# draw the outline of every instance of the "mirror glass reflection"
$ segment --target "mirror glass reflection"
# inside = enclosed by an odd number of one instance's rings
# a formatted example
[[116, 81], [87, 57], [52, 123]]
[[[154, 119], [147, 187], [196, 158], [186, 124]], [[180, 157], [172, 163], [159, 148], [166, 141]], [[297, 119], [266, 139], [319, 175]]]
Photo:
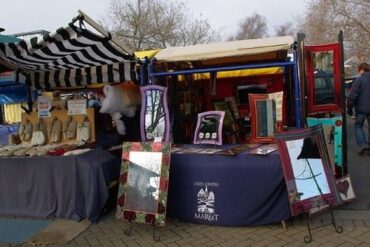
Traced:
[[317, 52], [313, 53], [313, 58], [314, 78], [315, 82], [314, 89], [315, 90], [314, 99], [316, 105], [331, 104], [335, 104], [334, 80], [333, 66], [334, 62], [334, 51], [325, 51], [323, 52]]
[[270, 99], [265, 99], [267, 100], [256, 100], [256, 117], [257, 123], [256, 127], [257, 129], [256, 136], [259, 137], [273, 137], [274, 134], [273, 134], [276, 130], [276, 106], [275, 101]]
[[295, 196], [294, 201], [300, 201], [305, 199], [330, 193], [330, 190], [327, 178], [326, 177], [324, 167], [322, 161], [315, 138], [308, 137], [310, 138], [299, 139], [286, 142], [287, 148], [289, 155], [293, 172], [297, 191]]
[[145, 113], [145, 118], [144, 120], [145, 124], [144, 129], [145, 127], [145, 132], [146, 140], [152, 140], [157, 137], [163, 137], [165, 133], [165, 112], [163, 102], [163, 91], [153, 89], [145, 91], [146, 102]]
[[145, 212], [150, 213], [157, 213], [158, 198], [159, 192], [160, 170], [161, 170], [162, 154], [161, 152], [145, 152], [131, 151], [129, 155], [129, 166], [128, 173], [127, 188], [125, 198], [125, 203], [124, 208], [130, 210]]

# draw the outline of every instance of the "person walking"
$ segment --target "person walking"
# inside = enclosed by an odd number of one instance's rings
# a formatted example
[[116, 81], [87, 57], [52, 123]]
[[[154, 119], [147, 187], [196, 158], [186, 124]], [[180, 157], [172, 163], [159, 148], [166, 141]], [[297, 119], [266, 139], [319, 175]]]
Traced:
[[[361, 75], [354, 82], [349, 98], [349, 106], [348, 110], [350, 115], [353, 105], [355, 109], [355, 122], [354, 127], [356, 143], [359, 148], [358, 154], [363, 156], [366, 152], [370, 156], [370, 67], [368, 63], [362, 63], [358, 66], [358, 70]], [[366, 119], [368, 128], [367, 139], [363, 126]]]

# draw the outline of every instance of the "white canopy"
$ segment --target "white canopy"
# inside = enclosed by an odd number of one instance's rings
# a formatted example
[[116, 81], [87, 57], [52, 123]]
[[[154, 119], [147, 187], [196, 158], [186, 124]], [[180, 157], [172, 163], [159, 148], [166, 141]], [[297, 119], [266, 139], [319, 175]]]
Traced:
[[221, 57], [223, 62], [235, 62], [235, 58], [244, 58], [248, 60], [271, 60], [281, 57], [280, 51], [284, 50], [287, 51], [294, 42], [294, 38], [291, 36], [279, 36], [281, 37], [276, 37], [256, 39], [232, 41], [226, 42], [203, 44], [195, 45], [191, 46], [175, 47], [166, 48], [158, 52], [155, 56], [158, 62], [202, 61], [203, 65], [204, 63], [211, 64], [216, 63], [216, 61], [211, 61], [217, 59], [219, 61]]

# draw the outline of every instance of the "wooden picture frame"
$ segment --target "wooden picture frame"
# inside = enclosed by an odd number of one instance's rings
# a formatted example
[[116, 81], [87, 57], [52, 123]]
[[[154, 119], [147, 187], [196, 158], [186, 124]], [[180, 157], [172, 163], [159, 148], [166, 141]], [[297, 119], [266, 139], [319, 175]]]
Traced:
[[250, 143], [275, 143], [274, 132], [282, 130], [283, 122], [283, 92], [275, 92], [277, 93], [263, 94], [249, 94], [249, 103], [251, 119], [251, 126]]
[[331, 168], [322, 127], [320, 124], [312, 127], [303, 129], [297, 129], [284, 132], [275, 133], [275, 136], [279, 151], [288, 193], [292, 216], [302, 213], [309, 213], [310, 209], [317, 208], [327, 204], [330, 205], [337, 205], [340, 201], [333, 173]]
[[331, 112], [342, 112], [341, 97], [341, 53], [340, 43], [335, 43], [331, 44], [312, 46], [305, 46], [307, 82], [308, 113]]
[[356, 198], [356, 195], [354, 191], [350, 175], [346, 175], [336, 180], [336, 184], [338, 192], [339, 195], [343, 203], [352, 201], [353, 200]]
[[122, 152], [122, 160], [117, 201], [117, 205], [116, 218], [141, 223], [163, 226], [165, 225], [167, 197], [167, 193], [169, 181], [169, 174], [171, 146], [170, 142], [124, 142]]
[[140, 88], [142, 99], [140, 117], [141, 141], [154, 141], [159, 139], [161, 141], [168, 142], [169, 140], [170, 132], [169, 113], [167, 101], [167, 88], [162, 86], [154, 85], [148, 85]]
[[203, 112], [198, 114], [197, 123], [194, 135], [193, 144], [207, 144], [222, 145], [222, 131], [225, 112], [221, 111], [209, 111]]
[[332, 168], [335, 175], [343, 172], [343, 151], [342, 134], [343, 122], [341, 116], [335, 116], [337, 117], [325, 118], [312, 118], [310, 117], [306, 118], [307, 123], [308, 127], [320, 124], [322, 125], [326, 142], [328, 148], [328, 152]]

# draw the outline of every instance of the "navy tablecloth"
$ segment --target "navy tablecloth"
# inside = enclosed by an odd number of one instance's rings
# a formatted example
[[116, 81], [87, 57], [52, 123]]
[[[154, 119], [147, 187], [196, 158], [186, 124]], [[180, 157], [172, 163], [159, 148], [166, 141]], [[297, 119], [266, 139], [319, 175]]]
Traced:
[[48, 218], [64, 218], [76, 220], [87, 218], [92, 222], [96, 224], [107, 200], [109, 195], [108, 186], [110, 182], [118, 179], [120, 167], [120, 160], [106, 151], [97, 149], [80, 155], [72, 156], [57, 156], [0, 158], [0, 215], [7, 215], [26, 216]]
[[278, 151], [265, 156], [254, 155], [245, 152], [235, 156], [180, 153], [172, 153], [168, 197], [168, 206], [167, 213], [169, 217], [195, 223], [236, 226], [270, 224], [291, 218], [289, 203]]

